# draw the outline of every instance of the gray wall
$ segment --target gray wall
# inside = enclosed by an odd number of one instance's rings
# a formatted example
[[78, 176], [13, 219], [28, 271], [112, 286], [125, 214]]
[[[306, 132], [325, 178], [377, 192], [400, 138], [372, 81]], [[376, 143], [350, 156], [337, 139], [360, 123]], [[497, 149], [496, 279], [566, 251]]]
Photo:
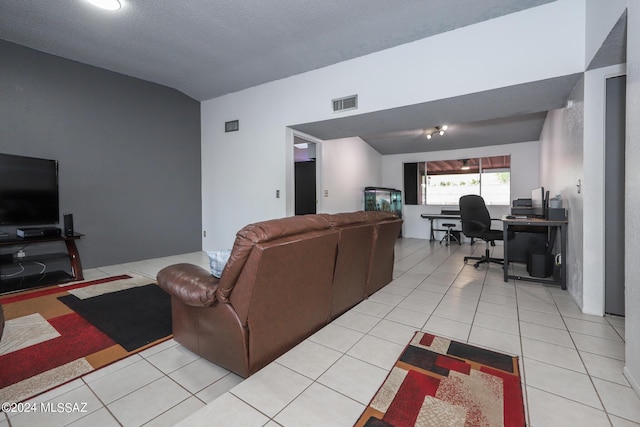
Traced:
[[61, 58], [0, 40], [0, 152], [59, 160], [60, 181], [60, 213], [73, 212], [75, 229], [86, 235], [78, 244], [83, 267], [87, 268], [201, 250], [200, 103], [173, 89]]

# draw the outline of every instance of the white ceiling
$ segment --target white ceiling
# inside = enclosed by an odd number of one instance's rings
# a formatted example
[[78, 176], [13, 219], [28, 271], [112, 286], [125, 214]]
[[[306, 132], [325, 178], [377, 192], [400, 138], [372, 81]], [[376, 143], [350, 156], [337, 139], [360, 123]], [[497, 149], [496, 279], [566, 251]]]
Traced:
[[[45, 52], [174, 88], [197, 100], [204, 100], [315, 69], [454, 29], [544, 4], [555, 0], [253, 0], [151, 0], [121, 0], [123, 8], [115, 13], [97, 9], [82, 0], [0, 0], [0, 38]], [[360, 135], [381, 153], [390, 153], [389, 140], [404, 136], [404, 151], [427, 151], [409, 140], [431, 119], [434, 125], [446, 123], [453, 127], [448, 135], [453, 139], [455, 126], [468, 134], [473, 128], [484, 129], [485, 137], [477, 134], [476, 141], [494, 135], [518, 134], [518, 128], [528, 135], [540, 134], [542, 112], [558, 106], [558, 94], [549, 94], [550, 98], [508, 113], [495, 111], [492, 118], [458, 103], [449, 116], [441, 115], [425, 121], [424, 114], [434, 114], [447, 104], [432, 103], [352, 118], [336, 123], [304, 124], [299, 128], [319, 137]], [[486, 109], [490, 102], [504, 102], [496, 96], [512, 98], [508, 91], [493, 92], [483, 101], [482, 93], [468, 98]], [[575, 75], [557, 83], [575, 84]], [[570, 88], [563, 86], [560, 91], [566, 97]], [[515, 118], [515, 111], [525, 115], [521, 119]], [[423, 115], [419, 125], [417, 117]]]
[[[293, 125], [294, 129], [324, 140], [359, 136], [383, 155], [401, 153], [434, 151], [533, 141], [538, 141], [547, 111], [564, 107], [567, 99], [582, 74], [573, 74], [566, 76], [476, 93], [393, 109], [317, 122]], [[436, 135], [428, 141], [425, 136], [425, 131], [444, 124], [449, 126], [444, 136]]]
[[461, 27], [547, 3], [552, 0], [253, 0], [121, 0], [124, 8], [114, 13], [95, 8], [83, 0], [0, 0], [0, 38], [60, 56], [174, 88], [198, 100], [203, 100], [336, 63]]

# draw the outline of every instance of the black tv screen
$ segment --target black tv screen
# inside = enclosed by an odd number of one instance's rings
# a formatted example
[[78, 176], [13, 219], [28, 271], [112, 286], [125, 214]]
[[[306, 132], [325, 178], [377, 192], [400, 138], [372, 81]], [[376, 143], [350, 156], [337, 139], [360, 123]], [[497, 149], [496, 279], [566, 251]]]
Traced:
[[34, 158], [0, 153], [0, 225], [34, 225], [55, 224], [59, 223], [58, 165], [57, 161], [53, 160]]

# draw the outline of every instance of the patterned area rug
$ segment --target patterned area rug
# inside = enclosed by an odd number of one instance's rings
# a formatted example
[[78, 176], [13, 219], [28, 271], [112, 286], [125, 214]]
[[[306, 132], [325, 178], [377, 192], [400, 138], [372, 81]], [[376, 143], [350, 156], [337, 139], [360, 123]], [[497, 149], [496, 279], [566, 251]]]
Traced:
[[109, 278], [16, 293], [0, 297], [6, 320], [5, 328], [0, 344], [0, 402], [19, 402], [79, 377], [165, 340], [171, 337], [170, 297], [148, 278], [123, 276]]
[[525, 426], [524, 406], [517, 358], [421, 332], [417, 332], [358, 421], [355, 426], [378, 427], [433, 426], [455, 426], [463, 427], [496, 426], [518, 427]]

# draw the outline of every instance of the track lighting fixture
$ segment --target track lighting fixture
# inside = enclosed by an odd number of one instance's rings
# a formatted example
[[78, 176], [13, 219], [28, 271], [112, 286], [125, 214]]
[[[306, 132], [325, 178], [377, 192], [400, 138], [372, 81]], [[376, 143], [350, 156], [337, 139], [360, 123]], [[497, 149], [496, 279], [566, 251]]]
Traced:
[[444, 135], [444, 134], [448, 127], [447, 125], [442, 125], [444, 126], [436, 126], [434, 129], [436, 130], [429, 130], [425, 132], [425, 133], [427, 139], [431, 139], [433, 135], [439, 134], [440, 135]]

